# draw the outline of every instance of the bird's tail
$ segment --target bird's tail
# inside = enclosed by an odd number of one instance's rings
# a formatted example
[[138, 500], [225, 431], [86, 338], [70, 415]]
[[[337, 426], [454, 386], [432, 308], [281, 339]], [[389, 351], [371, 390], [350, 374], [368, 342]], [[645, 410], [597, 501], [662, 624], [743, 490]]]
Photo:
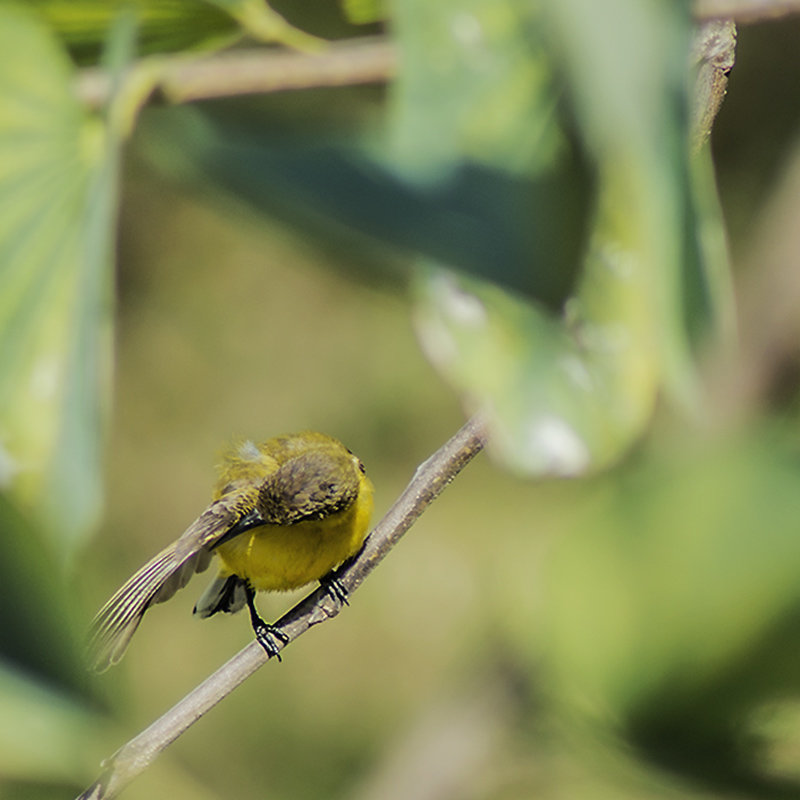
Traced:
[[198, 600], [194, 608], [194, 614], [202, 618], [207, 618], [219, 612], [234, 613], [242, 609], [246, 602], [247, 597], [245, 580], [236, 575], [221, 572], [212, 582]]

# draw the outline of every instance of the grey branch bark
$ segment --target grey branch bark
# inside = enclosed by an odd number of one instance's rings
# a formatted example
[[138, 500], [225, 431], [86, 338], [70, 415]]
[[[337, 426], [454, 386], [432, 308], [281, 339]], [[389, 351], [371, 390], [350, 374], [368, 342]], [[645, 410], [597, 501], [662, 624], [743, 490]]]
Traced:
[[[317, 53], [261, 48], [226, 51], [205, 57], [165, 56], [146, 59], [133, 67], [129, 76], [142, 103], [155, 91], [174, 103], [248, 94], [385, 82], [394, 77], [397, 69], [397, 51], [392, 42], [385, 38], [360, 37], [329, 44]], [[718, 19], [730, 19], [740, 23], [748, 23], [800, 13], [800, 0], [694, 0], [693, 15], [697, 22]], [[90, 108], [100, 108], [110, 98], [110, 75], [101, 68], [85, 68], [77, 75], [76, 94]]]
[[691, 53], [692, 63], [696, 70], [695, 77], [694, 95], [692, 99], [692, 142], [695, 151], [708, 139], [715, 119], [726, 93], [728, 76], [734, 64], [736, 43], [736, 25], [731, 19], [714, 19], [701, 23], [696, 28]]
[[[143, 102], [153, 93], [160, 93], [168, 102], [179, 103], [223, 97], [313, 88], [385, 82], [395, 75], [396, 67], [396, 49], [387, 39], [363, 37], [329, 44], [324, 50], [314, 53], [258, 48], [225, 51], [204, 57], [168, 56], [151, 58], [133, 66], [128, 74], [129, 83], [135, 84]], [[111, 89], [109, 73], [101, 68], [86, 68], [77, 75], [76, 93], [82, 102], [92, 108], [101, 107], [109, 98]]]
[[[254, 640], [168, 711], [104, 762], [102, 775], [76, 800], [109, 800], [114, 797], [155, 759], [157, 755], [265, 663], [268, 657], [262, 647]], [[486, 444], [485, 422], [474, 416], [453, 437], [418, 468], [410, 483], [371, 533], [359, 555], [337, 572], [338, 579], [348, 594], [352, 594], [429, 505]], [[282, 617], [276, 624], [289, 643], [313, 626], [336, 616], [342, 607], [325, 589], [319, 588], [304, 599]]]
[[800, 13], [800, 0], [695, 0], [693, 14], [696, 20], [705, 20], [719, 18], [730, 18], [741, 24], [763, 21]]

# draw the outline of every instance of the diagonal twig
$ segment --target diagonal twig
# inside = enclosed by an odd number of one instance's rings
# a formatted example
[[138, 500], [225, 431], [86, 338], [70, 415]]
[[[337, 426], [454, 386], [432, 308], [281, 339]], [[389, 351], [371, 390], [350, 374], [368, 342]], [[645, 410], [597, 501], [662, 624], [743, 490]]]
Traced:
[[[110, 800], [154, 760], [156, 756], [267, 661], [266, 653], [257, 642], [253, 641], [163, 715], [104, 762], [102, 775], [76, 800]], [[348, 594], [354, 592], [428, 506], [486, 444], [486, 426], [478, 416], [471, 419], [444, 445], [419, 467], [407, 487], [374, 529], [357, 557], [338, 571], [337, 579]], [[343, 607], [326, 589], [319, 588], [301, 601], [275, 624], [285, 636], [287, 645], [314, 625], [335, 617]]]

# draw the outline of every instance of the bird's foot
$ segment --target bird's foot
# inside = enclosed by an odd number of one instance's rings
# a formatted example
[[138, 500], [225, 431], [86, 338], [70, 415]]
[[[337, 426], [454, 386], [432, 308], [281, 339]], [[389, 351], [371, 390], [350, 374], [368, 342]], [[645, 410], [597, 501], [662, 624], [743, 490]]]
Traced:
[[275, 626], [264, 621], [259, 615], [255, 605], [255, 591], [249, 584], [245, 586], [246, 601], [250, 614], [252, 626], [256, 639], [262, 647], [269, 658], [275, 657], [280, 663], [281, 659], [280, 651], [289, 641], [289, 637]]
[[349, 594], [347, 590], [341, 582], [335, 570], [322, 577], [319, 581], [320, 585], [323, 589], [334, 601], [344, 605], [349, 605]]
[[281, 649], [289, 642], [289, 637], [278, 628], [259, 619], [258, 621], [253, 621], [253, 628], [256, 639], [266, 653], [268, 658], [276, 657], [279, 662], [282, 660], [280, 654]]

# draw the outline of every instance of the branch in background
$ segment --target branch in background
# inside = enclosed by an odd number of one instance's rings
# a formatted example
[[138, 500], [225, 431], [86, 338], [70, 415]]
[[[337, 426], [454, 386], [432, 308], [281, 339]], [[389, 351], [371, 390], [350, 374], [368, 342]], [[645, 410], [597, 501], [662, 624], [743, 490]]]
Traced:
[[[149, 62], [149, 68], [142, 71], [142, 80], [147, 86], [146, 95], [159, 90], [170, 102], [178, 103], [229, 96], [270, 93], [280, 91], [386, 82], [394, 77], [397, 67], [396, 49], [389, 40], [380, 38], [355, 38], [332, 43], [324, 50], [313, 53], [262, 48], [221, 52], [209, 57], [188, 60], [185, 56], [153, 58]], [[693, 15], [698, 22], [725, 18], [744, 24], [800, 13], [800, 0], [695, 0]], [[110, 93], [110, 78], [101, 68], [85, 68], [78, 74], [76, 90], [79, 99], [90, 108], [99, 108], [107, 101]]]
[[[178, 103], [223, 97], [304, 89], [388, 82], [395, 75], [397, 67], [396, 49], [389, 39], [362, 37], [330, 43], [323, 51], [313, 53], [263, 48], [225, 51], [208, 57], [186, 59], [185, 55], [156, 57], [139, 62], [129, 75], [142, 102], [155, 92], [160, 92], [169, 102]], [[698, 22], [725, 18], [745, 23], [777, 18], [800, 12], [800, 0], [695, 0], [693, 15]], [[110, 78], [101, 68], [85, 68], [79, 72], [75, 90], [80, 100], [90, 108], [100, 108], [110, 97]]]
[[697, 150], [709, 137], [715, 119], [724, 98], [727, 86], [728, 74], [734, 66], [736, 39], [736, 25], [731, 19], [711, 19], [696, 26], [691, 52], [691, 61], [697, 70], [695, 79], [694, 94], [692, 98], [692, 114], [691, 133], [693, 149]]
[[[136, 73], [147, 85], [146, 95], [158, 91], [170, 102], [178, 103], [222, 97], [324, 87], [332, 87], [385, 82], [394, 76], [396, 68], [396, 50], [388, 40], [375, 38], [358, 38], [333, 43], [320, 52], [310, 53], [264, 48], [225, 51], [211, 56], [188, 60], [186, 56], [158, 57], [144, 60], [131, 71], [132, 79], [137, 84]], [[79, 99], [90, 108], [99, 108], [109, 99], [110, 80], [107, 72], [99, 68], [86, 68], [78, 74], [76, 90]]]
[[[158, 89], [170, 102], [179, 103], [220, 97], [303, 89], [387, 82], [394, 76], [397, 68], [396, 49], [388, 39], [362, 37], [330, 43], [324, 50], [312, 53], [264, 48], [226, 51], [208, 57], [187, 59], [184, 55], [145, 59], [132, 70], [139, 73], [138, 90], [144, 99]], [[695, 0], [693, 15], [698, 22], [725, 18], [745, 24], [800, 13], [800, 0]], [[81, 101], [91, 108], [99, 108], [109, 99], [110, 81], [108, 74], [100, 68], [85, 68], [78, 74], [76, 92]]]
[[753, 23], [787, 16], [800, 13], [800, 0], [695, 0], [693, 15], [695, 19], [700, 21], [718, 18], [732, 18], [739, 24]]
[[[103, 764], [104, 770], [99, 779], [80, 796], [77, 800], [110, 800], [151, 763], [158, 754], [267, 661], [266, 653], [257, 642], [253, 641], [164, 715], [124, 746]], [[408, 486], [371, 533], [358, 557], [338, 571], [337, 578], [348, 593], [353, 593], [428, 506], [486, 444], [486, 428], [481, 418], [473, 417], [450, 440], [419, 467]], [[289, 643], [315, 625], [335, 617], [342, 608], [325, 589], [319, 588], [286, 613], [276, 624]]]

